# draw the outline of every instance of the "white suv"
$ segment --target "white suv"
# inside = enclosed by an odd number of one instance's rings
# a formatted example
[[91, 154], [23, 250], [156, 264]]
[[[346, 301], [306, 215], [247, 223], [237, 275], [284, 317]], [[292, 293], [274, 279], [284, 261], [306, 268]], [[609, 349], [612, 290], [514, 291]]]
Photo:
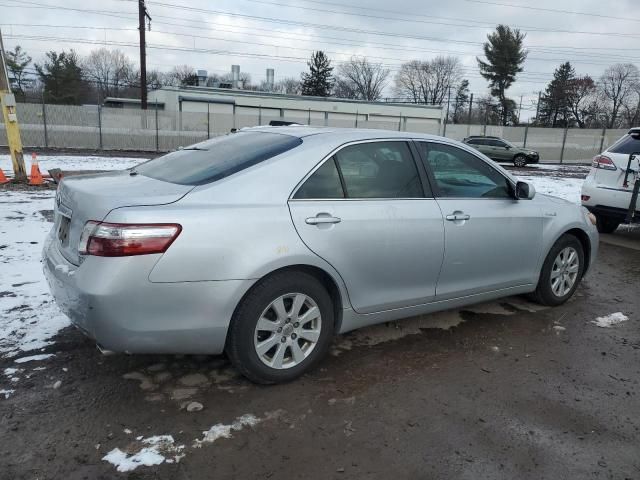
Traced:
[[583, 185], [581, 195], [582, 204], [596, 216], [598, 230], [602, 233], [612, 233], [622, 222], [626, 222], [629, 212], [631, 212], [631, 222], [640, 222], [640, 213], [637, 198], [637, 186], [635, 197], [633, 193], [635, 183], [639, 182], [640, 162], [640, 128], [631, 128], [627, 134], [598, 156], [594, 157], [591, 169]]

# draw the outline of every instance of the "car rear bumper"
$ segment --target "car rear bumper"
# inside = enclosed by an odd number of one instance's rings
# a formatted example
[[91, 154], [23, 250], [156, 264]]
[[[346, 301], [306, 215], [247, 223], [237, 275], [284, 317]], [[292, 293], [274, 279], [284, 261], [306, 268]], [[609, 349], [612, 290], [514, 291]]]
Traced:
[[[602, 185], [597, 185], [591, 177], [587, 177], [583, 185], [581, 194], [582, 196], [582, 205], [588, 209], [593, 213], [620, 219], [621, 221], [625, 219], [631, 202], [632, 192], [627, 189], [609, 187]], [[639, 205], [636, 205], [636, 219], [638, 219], [638, 213], [640, 213]]]
[[99, 344], [101, 348], [115, 352], [142, 353], [218, 354], [223, 351], [229, 323], [236, 305], [254, 281], [247, 280], [159, 283], [149, 282], [148, 275], [160, 255], [147, 255], [115, 258], [89, 257], [78, 267], [70, 263], [62, 256], [55, 242], [49, 236], [43, 250], [43, 267], [52, 295], [60, 308], [78, 328]]

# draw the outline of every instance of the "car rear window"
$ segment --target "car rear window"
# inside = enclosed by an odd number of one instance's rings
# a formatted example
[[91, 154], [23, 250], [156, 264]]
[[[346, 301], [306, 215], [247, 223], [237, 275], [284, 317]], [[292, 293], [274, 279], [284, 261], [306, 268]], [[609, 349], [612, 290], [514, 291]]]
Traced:
[[214, 182], [290, 150], [301, 144], [303, 139], [293, 136], [267, 132], [237, 132], [200, 143], [184, 149], [173, 152], [135, 167], [136, 172], [145, 176], [172, 183], [187, 185], [201, 185]]
[[619, 140], [611, 147], [607, 151], [612, 153], [625, 154], [629, 154], [633, 153], [640, 152], [640, 137], [633, 135], [626, 135]]

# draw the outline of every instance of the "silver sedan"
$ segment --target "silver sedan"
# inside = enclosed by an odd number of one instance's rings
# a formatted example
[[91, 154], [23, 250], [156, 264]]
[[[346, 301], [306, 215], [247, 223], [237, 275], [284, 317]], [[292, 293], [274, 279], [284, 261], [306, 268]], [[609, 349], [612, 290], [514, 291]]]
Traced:
[[56, 196], [55, 223], [44, 249], [44, 268], [55, 300], [72, 321], [104, 350], [134, 353], [218, 354], [225, 351], [238, 370], [255, 382], [274, 383], [293, 379], [317, 364], [326, 353], [334, 334], [383, 322], [527, 292], [545, 305], [558, 305], [570, 298], [597, 255], [598, 238], [593, 217], [581, 207], [551, 196], [535, 195], [534, 186], [518, 181], [470, 146], [440, 137], [402, 132], [302, 127], [254, 127], [188, 147], [142, 164], [131, 170], [64, 179]]

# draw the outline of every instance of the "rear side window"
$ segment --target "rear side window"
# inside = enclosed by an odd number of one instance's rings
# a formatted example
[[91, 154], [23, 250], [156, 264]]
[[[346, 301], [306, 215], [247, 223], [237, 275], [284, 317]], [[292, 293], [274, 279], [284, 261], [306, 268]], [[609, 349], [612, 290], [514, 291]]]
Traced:
[[347, 198], [422, 198], [424, 194], [418, 172], [410, 150], [406, 142], [393, 142], [381, 141], [364, 143], [348, 146], [339, 151], [335, 157], [344, 181]]
[[467, 141], [468, 144], [473, 145], [485, 145], [485, 141], [481, 139], [471, 139]]
[[624, 154], [628, 155], [633, 153], [640, 152], [640, 136], [630, 135], [626, 135], [619, 140], [611, 147], [606, 151], [613, 153]]
[[172, 183], [187, 185], [201, 185], [211, 183], [233, 174], [290, 150], [301, 144], [303, 139], [293, 136], [264, 132], [238, 132], [210, 140], [163, 156], [140, 165], [135, 168], [136, 172], [145, 176]]
[[325, 199], [344, 198], [344, 194], [339, 175], [333, 156], [313, 173], [298, 190], [293, 198], [298, 199]]

